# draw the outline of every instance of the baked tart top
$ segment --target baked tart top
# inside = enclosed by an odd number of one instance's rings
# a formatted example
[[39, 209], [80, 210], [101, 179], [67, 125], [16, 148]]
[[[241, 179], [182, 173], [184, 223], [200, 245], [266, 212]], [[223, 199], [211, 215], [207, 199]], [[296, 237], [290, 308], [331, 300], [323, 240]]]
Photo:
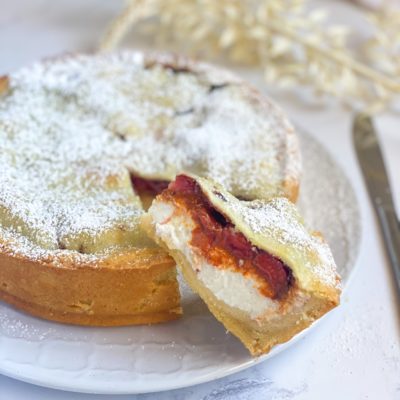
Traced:
[[154, 246], [140, 229], [139, 218], [144, 213], [140, 197], [131, 184], [134, 180], [165, 183], [172, 180], [178, 172], [185, 171], [211, 178], [238, 197], [245, 199], [264, 199], [279, 195], [296, 199], [299, 179], [299, 151], [293, 128], [278, 107], [229, 72], [184, 58], [166, 54], [145, 54], [137, 52], [124, 52], [119, 54], [66, 56], [35, 64], [0, 80], [0, 211], [0, 251], [38, 259], [56, 255], [98, 258], [105, 252], [121, 249], [144, 249]]

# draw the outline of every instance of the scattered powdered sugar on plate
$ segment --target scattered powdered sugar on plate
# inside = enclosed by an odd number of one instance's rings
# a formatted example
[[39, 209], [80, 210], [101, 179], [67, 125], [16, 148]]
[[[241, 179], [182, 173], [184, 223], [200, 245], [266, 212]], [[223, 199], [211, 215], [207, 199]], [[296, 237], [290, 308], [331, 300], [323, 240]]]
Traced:
[[[248, 198], [261, 197], [282, 192], [283, 179], [297, 179], [299, 173], [298, 156], [295, 148], [293, 130], [280, 110], [230, 73], [202, 64], [197, 64], [167, 55], [149, 56], [134, 52], [107, 55], [63, 57], [37, 64], [10, 75], [8, 91], [0, 96], [0, 160], [2, 167], [0, 178], [0, 193], [1, 247], [33, 258], [65, 250], [86, 254], [99, 253], [105, 249], [134, 244], [139, 232], [138, 222], [143, 210], [130, 182], [130, 172], [150, 179], [173, 179], [177, 172], [186, 171], [212, 177], [237, 195]], [[125, 234], [112, 235], [113, 230]]]

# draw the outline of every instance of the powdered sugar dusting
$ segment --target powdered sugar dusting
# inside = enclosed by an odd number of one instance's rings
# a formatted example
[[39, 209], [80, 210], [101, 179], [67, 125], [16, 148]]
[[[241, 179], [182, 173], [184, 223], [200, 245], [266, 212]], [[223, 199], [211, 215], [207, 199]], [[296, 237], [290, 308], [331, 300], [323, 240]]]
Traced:
[[[336, 285], [335, 263], [330, 249], [326, 242], [318, 235], [313, 235], [309, 233], [295, 207], [286, 198], [276, 198], [268, 202], [260, 201], [254, 201], [249, 203], [243, 202], [232, 203], [232, 208], [243, 220], [255, 234], [264, 236], [269, 238], [273, 238], [287, 248], [288, 258], [293, 257], [293, 259], [303, 263], [301, 266], [303, 278], [305, 271], [310, 272], [319, 279], [326, 283]], [[296, 275], [298, 267], [295, 262], [290, 266]]]
[[[82, 253], [80, 258], [123, 246], [140, 245], [138, 219], [143, 211], [130, 183], [129, 172], [155, 179], [173, 179], [176, 173], [184, 170], [214, 178], [235, 194], [247, 198], [266, 197], [283, 191], [283, 180], [298, 177], [298, 170], [292, 150], [288, 152], [287, 135], [290, 125], [276, 108], [229, 73], [202, 64], [196, 65], [166, 55], [146, 58], [140, 53], [129, 52], [111, 55], [67, 57], [33, 65], [10, 76], [9, 91], [2, 95], [0, 103], [0, 160], [2, 167], [0, 178], [0, 208], [2, 247], [35, 258], [66, 251]], [[287, 176], [288, 164], [292, 164], [291, 177]]]

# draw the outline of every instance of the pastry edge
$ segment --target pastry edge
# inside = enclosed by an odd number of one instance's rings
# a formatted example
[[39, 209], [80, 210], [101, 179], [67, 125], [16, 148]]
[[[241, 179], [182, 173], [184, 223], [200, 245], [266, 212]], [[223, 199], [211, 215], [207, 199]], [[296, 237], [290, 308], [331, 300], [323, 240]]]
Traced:
[[[175, 262], [163, 252], [158, 250], [154, 253], [146, 251], [140, 256], [136, 253], [111, 256], [98, 263], [77, 263], [73, 260], [66, 260], [59, 266], [54, 264], [57, 260], [49, 260], [46, 264], [41, 260], [28, 260], [6, 254], [0, 254], [0, 299], [8, 303], [17, 309], [47, 320], [69, 324], [92, 326], [115, 326], [159, 323], [178, 319], [182, 314], [180, 303], [179, 285], [176, 279], [176, 271]], [[140, 303], [145, 299], [151, 299], [150, 303]]]

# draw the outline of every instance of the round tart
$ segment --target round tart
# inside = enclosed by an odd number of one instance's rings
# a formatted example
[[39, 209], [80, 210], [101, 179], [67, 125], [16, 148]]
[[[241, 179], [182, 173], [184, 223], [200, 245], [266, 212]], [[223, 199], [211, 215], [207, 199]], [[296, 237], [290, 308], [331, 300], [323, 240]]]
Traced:
[[182, 170], [211, 178], [243, 200], [264, 199], [279, 195], [295, 200], [298, 192], [300, 156], [293, 128], [279, 109], [247, 84], [228, 72], [212, 66], [171, 55], [125, 52], [98, 56], [79, 55], [42, 62], [0, 79], [0, 162], [3, 170], [0, 176], [0, 298], [35, 315], [63, 322], [93, 325], [112, 325], [159, 322], [177, 318], [181, 313], [174, 260], [151, 241], [141, 229], [139, 221], [147, 202]]
[[279, 197], [270, 200], [240, 201], [217, 184], [207, 179], [180, 174], [153, 202], [147, 214], [142, 219], [143, 226], [158, 243], [166, 248], [175, 259], [189, 285], [201, 296], [217, 319], [243, 342], [254, 356], [268, 352], [274, 345], [287, 341], [314, 321], [339, 304], [340, 288], [334, 260], [329, 247], [320, 234], [307, 231], [294, 205], [285, 198]]

